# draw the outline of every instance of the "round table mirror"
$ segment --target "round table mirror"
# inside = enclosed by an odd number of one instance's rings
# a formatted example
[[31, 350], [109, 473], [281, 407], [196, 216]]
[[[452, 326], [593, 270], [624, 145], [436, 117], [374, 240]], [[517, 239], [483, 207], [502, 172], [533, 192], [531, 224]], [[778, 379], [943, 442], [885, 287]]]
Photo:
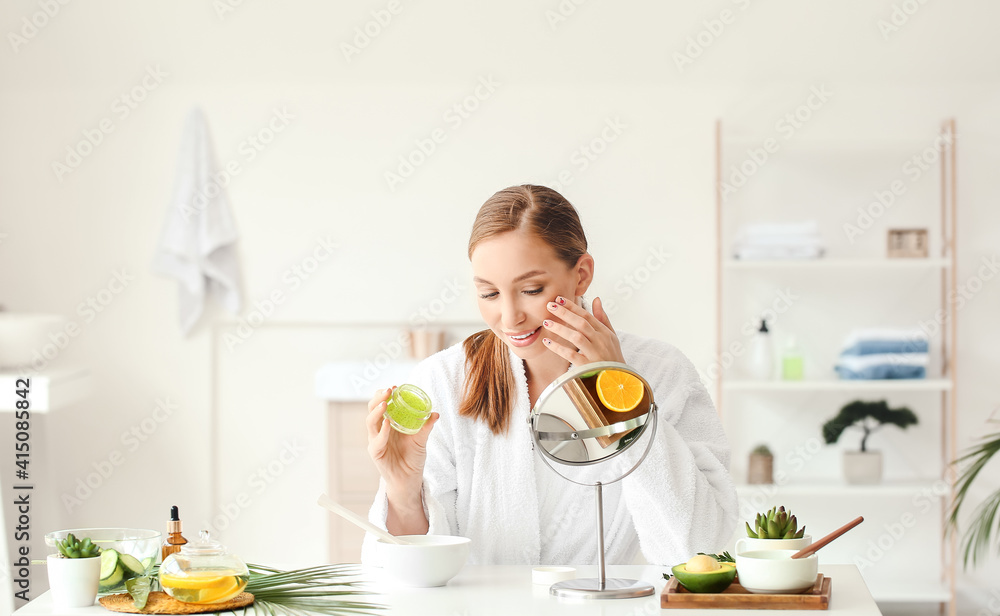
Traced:
[[[652, 584], [636, 580], [606, 577], [603, 526], [603, 486], [619, 481], [639, 467], [652, 445], [656, 427], [657, 415], [652, 389], [644, 378], [628, 365], [616, 362], [597, 362], [574, 367], [551, 383], [539, 396], [529, 416], [529, 422], [535, 449], [548, 467], [567, 481], [595, 487], [597, 511], [596, 526], [598, 577], [568, 580], [552, 585], [549, 592], [557, 597], [572, 599], [607, 599], [640, 597], [654, 594]], [[647, 431], [651, 433], [639, 455], [626, 455]]]

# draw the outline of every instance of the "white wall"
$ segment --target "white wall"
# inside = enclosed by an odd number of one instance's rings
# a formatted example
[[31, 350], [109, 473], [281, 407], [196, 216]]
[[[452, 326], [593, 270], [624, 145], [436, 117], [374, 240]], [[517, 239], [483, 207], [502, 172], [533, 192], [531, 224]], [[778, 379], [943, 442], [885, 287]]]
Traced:
[[[408, 3], [361, 53], [347, 60], [340, 47], [389, 3], [246, 2], [219, 16], [214, 3], [67, 3], [30, 37], [0, 51], [0, 209], [0, 302], [13, 311], [56, 311], [77, 320], [83, 332], [58, 359], [93, 367], [98, 394], [60, 424], [57, 491], [71, 493], [76, 480], [116, 448], [128, 458], [89, 500], [65, 515], [65, 524], [162, 526], [169, 504], [181, 504], [190, 534], [210, 519], [207, 422], [217, 377], [234, 378], [212, 358], [210, 320], [230, 318], [214, 307], [193, 335], [184, 339], [177, 326], [176, 284], [151, 274], [149, 266], [171, 190], [182, 123], [191, 105], [200, 104], [207, 114], [220, 162], [241, 166], [227, 189], [237, 221], [248, 308], [277, 288], [287, 294], [273, 321], [349, 325], [359, 321], [396, 326], [440, 295], [452, 279], [467, 282], [466, 236], [477, 207], [496, 189], [522, 182], [554, 183], [565, 169], [574, 173], [564, 192], [580, 209], [598, 265], [595, 293], [617, 301], [616, 326], [672, 341], [706, 370], [714, 354], [714, 121], [718, 117], [757, 136], [806, 100], [812, 86], [825, 86], [834, 94], [795, 138], [919, 139], [946, 117], [957, 116], [960, 135], [960, 281], [975, 274], [981, 259], [998, 253], [995, 182], [999, 56], [995, 27], [1000, 7], [971, 0], [922, 4], [897, 31], [880, 34], [879, 21], [892, 18], [894, 3], [855, 0], [827, 5], [791, 2], [637, 3]], [[998, 284], [990, 281], [960, 312], [961, 445], [968, 445], [1000, 402], [994, 386]], [[308, 384], [313, 361], [269, 354], [265, 336], [233, 350], [232, 365], [245, 365], [247, 405], [240, 419], [252, 426], [275, 410], [251, 402], [280, 395], [288, 362], [297, 361]], [[447, 137], [409, 179], [391, 191], [383, 175], [437, 128]], [[74, 171], [58, 179], [51, 166], [105, 117], [114, 128]], [[293, 291], [281, 276], [328, 236], [339, 245], [333, 257]], [[133, 452], [119, 435], [151, 414], [158, 398], [174, 401], [179, 409]], [[92, 321], [76, 310], [122, 268], [135, 279]], [[45, 2], [10, 0], [0, 10], [0, 33], [19, 33]], [[251, 161], [240, 144], [267, 126], [276, 108], [295, 118]], [[601, 155], [581, 171], [576, 150], [599, 137], [609, 119], [625, 126]], [[482, 77], [499, 84], [459, 126], [445, 113], [475, 91]], [[126, 117], [118, 99], [158, 67], [165, 76]], [[623, 282], [645, 264], [652, 249], [671, 255], [629, 299]], [[961, 578], [964, 589], [996, 588], [996, 563]], [[279, 536], [301, 508], [314, 521], [311, 492], [264, 532]], [[442, 319], [468, 321], [478, 317], [470, 296], [449, 306]], [[711, 44], [681, 71], [674, 57], [699, 36]], [[870, 192], [860, 187], [857, 204], [831, 204], [849, 216]], [[261, 453], [279, 436], [261, 430]], [[552, 27], [547, 11], [573, 12]], [[701, 32], [725, 19], [717, 39]], [[288, 488], [310, 485], [305, 477], [286, 479]], [[297, 417], [287, 434], [311, 429]], [[304, 548], [288, 558], [312, 558]]]

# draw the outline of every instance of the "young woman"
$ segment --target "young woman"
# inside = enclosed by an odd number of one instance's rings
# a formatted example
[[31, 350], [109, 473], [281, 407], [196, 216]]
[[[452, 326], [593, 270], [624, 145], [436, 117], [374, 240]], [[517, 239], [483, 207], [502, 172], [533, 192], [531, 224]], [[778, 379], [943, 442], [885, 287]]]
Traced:
[[[548, 384], [573, 366], [599, 361], [622, 361], [644, 376], [653, 389], [659, 420], [652, 447], [644, 463], [631, 475], [604, 488], [606, 560], [610, 565], [635, 562], [640, 553], [650, 563], [670, 565], [685, 561], [698, 552], [716, 552], [729, 540], [737, 521], [737, 495], [728, 473], [729, 449], [715, 409], [692, 363], [673, 345], [614, 330], [599, 297], [590, 308], [583, 297], [594, 277], [594, 263], [576, 210], [560, 193], [542, 186], [522, 185], [501, 190], [488, 199], [477, 214], [468, 246], [479, 308], [487, 328], [419, 363], [409, 381], [428, 392], [436, 411], [420, 432], [410, 437], [395, 431], [382, 416], [392, 387], [377, 392], [369, 402], [368, 451], [382, 478], [369, 518], [393, 534], [452, 534], [472, 538], [470, 564], [584, 564], [597, 562], [593, 491], [560, 479], [534, 453], [527, 418], [536, 400]], [[361, 561], [373, 562], [374, 538], [367, 535]], [[644, 448], [648, 433], [633, 448]]]

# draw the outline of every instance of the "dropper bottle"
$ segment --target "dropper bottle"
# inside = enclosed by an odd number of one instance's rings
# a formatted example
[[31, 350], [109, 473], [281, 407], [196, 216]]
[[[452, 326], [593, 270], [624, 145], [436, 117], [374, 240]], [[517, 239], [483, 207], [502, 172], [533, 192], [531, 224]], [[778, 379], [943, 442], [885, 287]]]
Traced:
[[175, 504], [170, 511], [170, 519], [167, 524], [167, 528], [168, 536], [162, 547], [162, 556], [161, 561], [171, 554], [180, 551], [182, 545], [189, 543], [182, 535], [182, 523], [179, 517], [179, 512], [178, 508]]

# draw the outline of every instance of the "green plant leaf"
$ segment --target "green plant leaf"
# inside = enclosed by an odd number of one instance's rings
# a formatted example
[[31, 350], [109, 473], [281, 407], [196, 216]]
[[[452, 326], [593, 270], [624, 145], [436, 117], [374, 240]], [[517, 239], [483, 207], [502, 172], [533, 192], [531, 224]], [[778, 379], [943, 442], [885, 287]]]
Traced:
[[[974, 566], [989, 555], [989, 548], [995, 527], [1000, 538], [1000, 522], [997, 522], [997, 513], [1000, 506], [1000, 489], [993, 491], [974, 511], [969, 526], [963, 535], [963, 568], [968, 568], [970, 562]], [[983, 437], [981, 441], [951, 463], [954, 465], [968, 464], [962, 472], [958, 480], [956, 494], [946, 526], [946, 536], [958, 530], [958, 518], [971, 486], [982, 470], [1000, 449], [1000, 431]]]
[[140, 610], [145, 607], [151, 587], [151, 577], [147, 575], [129, 579], [125, 583], [127, 591], [132, 598], [135, 607]]

